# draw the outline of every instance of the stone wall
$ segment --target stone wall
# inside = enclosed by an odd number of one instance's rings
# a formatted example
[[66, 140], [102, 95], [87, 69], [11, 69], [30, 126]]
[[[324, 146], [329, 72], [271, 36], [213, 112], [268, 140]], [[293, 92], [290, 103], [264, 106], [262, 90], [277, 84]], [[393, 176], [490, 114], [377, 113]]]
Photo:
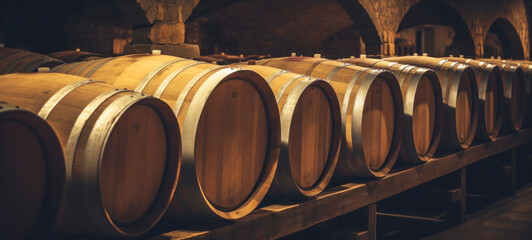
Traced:
[[[512, 24], [519, 36], [524, 52], [524, 57], [528, 60], [530, 44], [529, 39], [527, 17], [525, 9], [525, 4], [523, 0], [507, 0], [503, 1], [497, 0], [448, 0], [446, 1], [438, 1], [449, 5], [456, 10], [467, 26], [473, 39], [475, 47], [475, 56], [482, 56], [483, 52], [483, 44], [489, 29], [494, 21], [500, 18], [506, 19]], [[359, 0], [360, 3], [372, 18], [372, 20], [377, 22], [376, 26], [382, 41], [389, 44], [392, 37], [394, 36], [402, 20], [414, 4], [424, 1], [422, 0], [396, 0], [392, 1], [388, 0]], [[382, 54], [387, 54], [385, 50]]]
[[[52, 0], [44, 2], [35, 0], [5, 2], [0, 10], [2, 29], [0, 35], [6, 46], [19, 47], [41, 52], [55, 51], [78, 47], [90, 51], [110, 54], [113, 38], [133, 39], [133, 43], [168, 44], [179, 44], [186, 43], [199, 44], [204, 55], [216, 52], [226, 52], [234, 54], [261, 54], [286, 55], [292, 52], [307, 55], [318, 53], [333, 56], [339, 55], [338, 49], [346, 49], [346, 55], [355, 55], [359, 45], [364, 46], [367, 54], [395, 55], [394, 41], [405, 19], [418, 19], [417, 24], [440, 24], [458, 28], [457, 35], [462, 34], [461, 42], [453, 46], [469, 55], [483, 56], [485, 38], [494, 22], [510, 23], [500, 25], [507, 32], [514, 32], [517, 37], [510, 42], [513, 47], [520, 45], [521, 56], [528, 59], [531, 51], [527, 13], [532, 7], [531, 0], [317, 0], [164, 0], [86, 0], [82, 1]], [[437, 17], [412, 14], [411, 10], [421, 6], [446, 6], [447, 10]], [[354, 34], [347, 34], [345, 29], [353, 30]], [[361, 36], [362, 41], [352, 40], [357, 36]]]
[[[304, 1], [300, 0], [290, 1], [271, 1], [255, 0], [253, 1], [226, 1], [217, 4], [217, 9], [209, 11], [202, 10], [202, 16], [196, 16], [187, 22], [186, 31], [186, 42], [198, 43], [203, 50], [209, 52], [226, 48], [230, 51], [246, 51], [250, 49], [251, 42], [257, 42], [256, 51], [285, 52], [289, 49], [300, 49], [305, 53], [315, 47], [307, 47], [313, 41], [329, 39], [334, 33], [329, 31], [341, 31], [335, 26], [350, 27], [358, 32], [364, 41], [367, 53], [372, 54], [394, 55], [394, 41], [401, 22], [413, 7], [421, 2], [426, 5], [447, 5], [459, 19], [440, 19], [443, 23], [463, 24], [468, 35], [466, 41], [472, 40], [471, 49], [467, 49], [468, 55], [483, 56], [483, 45], [491, 25], [498, 19], [504, 19], [511, 23], [518, 35], [525, 59], [529, 57], [530, 47], [527, 18], [524, 0], [446, 0], [442, 1], [428, 0], [346, 0]], [[290, 44], [285, 44], [286, 34], [290, 34], [301, 37]], [[290, 28], [292, 32], [288, 33], [284, 30], [291, 24], [298, 24], [299, 28]], [[200, 4], [207, 5], [217, 0], [201, 0]], [[209, 29], [214, 29], [220, 33], [209, 34]], [[463, 48], [468, 44], [457, 44]], [[300, 19], [307, 15], [307, 20]], [[308, 24], [314, 25], [309, 29]], [[323, 29], [330, 30], [323, 33]], [[263, 40], [264, 36], [270, 40]], [[201, 46], [203, 42], [207, 46]]]
[[59, 51], [79, 49], [109, 55], [113, 55], [113, 39], [117, 38], [124, 39], [132, 39], [132, 27], [126, 20], [120, 9], [110, 1], [106, 0], [75, 1], [67, 0], [52, 0], [48, 1], [29, 0], [25, 1], [6, 1], [0, 9], [1, 25], [0, 31], [3, 36], [2, 42], [8, 47], [18, 48], [41, 53], [46, 53]]

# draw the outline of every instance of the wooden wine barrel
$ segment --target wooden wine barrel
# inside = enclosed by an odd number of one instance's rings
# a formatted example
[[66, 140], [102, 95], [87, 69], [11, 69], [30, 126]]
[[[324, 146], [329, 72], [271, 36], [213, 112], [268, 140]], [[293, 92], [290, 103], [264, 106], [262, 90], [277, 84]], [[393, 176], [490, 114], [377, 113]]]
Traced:
[[531, 61], [521, 60], [509, 60], [505, 59], [507, 60], [498, 60], [500, 61], [509, 64], [513, 66], [520, 67], [525, 75], [525, 79], [524, 83], [525, 87], [526, 103], [525, 110], [526, 108], [525, 117], [527, 121], [527, 125], [530, 126], [532, 125], [532, 63]]
[[82, 51], [61, 51], [59, 52], [55, 52], [46, 54], [46, 55], [59, 60], [64, 61], [62, 62], [70, 63], [82, 61], [86, 61], [95, 60], [103, 58], [100, 54], [90, 52]]
[[504, 112], [503, 129], [507, 132], [515, 132], [521, 130], [524, 120], [526, 103], [525, 76], [522, 68], [497, 59], [479, 59], [479, 60], [488, 62], [497, 65], [501, 70], [502, 74], [504, 98]]
[[287, 57], [285, 58], [276, 58], [257, 61], [257, 64], [283, 69], [297, 73], [323, 79], [329, 82], [335, 91], [341, 104], [342, 118], [342, 143], [339, 160], [336, 168], [335, 177], [346, 179], [356, 177], [369, 178], [384, 177], [393, 166], [398, 156], [401, 143], [403, 127], [403, 105], [400, 88], [396, 79], [393, 74], [387, 71], [368, 69], [321, 58], [299, 57]]
[[0, 76], [0, 96], [8, 101], [15, 103], [46, 119], [55, 131], [61, 143], [65, 157], [66, 173], [66, 194], [54, 228], [60, 231], [73, 234], [86, 233], [104, 237], [127, 237], [141, 235], [153, 227], [163, 215], [169, 204], [176, 187], [180, 165], [180, 151], [179, 132], [177, 122], [170, 108], [163, 102], [158, 99], [123, 89], [118, 89], [104, 83], [70, 75], [51, 73], [18, 73]]
[[61, 72], [72, 73], [108, 82], [116, 86], [129, 88], [159, 97], [172, 106], [182, 128], [183, 150], [183, 171], [176, 194], [167, 214], [169, 218], [185, 218], [183, 217], [237, 219], [248, 214], [258, 206], [270, 187], [277, 167], [280, 141], [280, 127], [279, 112], [274, 95], [267, 82], [258, 74], [248, 70], [227, 67], [170, 56], [139, 54], [86, 62], [73, 66], [65, 65], [52, 70]]
[[442, 88], [442, 94], [444, 105], [444, 115], [441, 145], [440, 149], [444, 149], [453, 151], [468, 148], [474, 139], [478, 123], [478, 89], [474, 72], [472, 68], [460, 63], [424, 56], [407, 56], [403, 57], [388, 58], [385, 60], [406, 64], [414, 65], [419, 67], [430, 68], [436, 72]]
[[36, 72], [39, 67], [46, 67], [51, 68], [65, 63], [61, 61], [44, 55], [16, 49], [3, 47], [4, 48], [0, 48], [0, 74], [14, 73], [19, 72]]
[[484, 140], [495, 139], [499, 134], [503, 120], [503, 103], [504, 99], [503, 92], [503, 84], [502, 75], [499, 67], [495, 65], [482, 61], [470, 59], [454, 57], [444, 57], [444, 59], [465, 64], [474, 69], [476, 76], [478, 89], [479, 109], [479, 122], [476, 135], [476, 138], [479, 142]]
[[338, 61], [357, 65], [363, 67], [389, 70], [396, 76], [402, 91], [404, 106], [404, 120], [403, 139], [400, 154], [400, 160], [407, 162], [424, 162], [432, 158], [437, 148], [440, 141], [443, 115], [442, 116], [443, 107], [441, 87], [435, 72], [429, 69], [420, 68], [413, 66], [390, 62], [378, 59], [360, 58], [346, 58]]
[[288, 197], [312, 197], [322, 192], [328, 184], [334, 172], [338, 158], [342, 129], [340, 107], [336, 94], [330, 84], [323, 80], [297, 74], [271, 67], [252, 65], [233, 65], [254, 71], [266, 79], [276, 95], [281, 121], [281, 149], [278, 167], [274, 182], [272, 191]]
[[60, 143], [56, 135], [49, 124], [35, 114], [15, 106], [0, 102], [0, 213], [0, 231], [3, 239], [24, 239], [36, 236], [42, 236], [51, 230], [53, 222], [58, 212], [64, 190], [65, 178], [65, 164]]

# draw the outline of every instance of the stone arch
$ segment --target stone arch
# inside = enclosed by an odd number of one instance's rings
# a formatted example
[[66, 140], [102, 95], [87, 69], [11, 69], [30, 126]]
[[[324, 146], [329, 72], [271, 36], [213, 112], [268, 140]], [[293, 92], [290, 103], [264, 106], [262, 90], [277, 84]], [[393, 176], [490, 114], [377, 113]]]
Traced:
[[366, 53], [372, 55], [376, 55], [381, 54], [381, 46], [383, 42], [381, 38], [382, 26], [381, 28], [380, 21], [374, 16], [378, 16], [377, 15], [372, 7], [371, 9], [371, 1], [365, 0], [336, 0], [353, 21], [353, 30], [357, 31], [361, 36], [363, 40], [366, 45]]
[[453, 39], [453, 43], [449, 47], [448, 53], [457, 55], [462, 54], [466, 56], [475, 56], [475, 44], [471, 33], [466, 22], [457, 9], [447, 3], [439, 1], [424, 0], [426, 1], [421, 1], [411, 6], [402, 18], [396, 30], [398, 32], [411, 27], [426, 24], [447, 26], [453, 28], [456, 33]]
[[[489, 57], [493, 56], [493, 51], [491, 51], [492, 45], [495, 45], [502, 50], [500, 53], [502, 58], [524, 59], [524, 52], [520, 37], [516, 29], [511, 22], [506, 19], [502, 18], [498, 18], [492, 22], [487, 33], [486, 38], [484, 44], [484, 57]], [[496, 40], [498, 40], [498, 43], [492, 43]]]
[[[270, 54], [274, 56], [286, 56], [292, 52], [308, 56], [318, 52], [327, 57], [347, 57], [351, 55], [356, 55], [356, 50], [344, 52], [341, 56], [335, 49], [342, 48], [351, 44], [355, 44], [360, 37], [356, 31], [363, 28], [352, 29], [353, 27], [366, 24], [361, 22], [353, 22], [352, 17], [337, 0], [265, 0], [239, 1], [201, 0], [186, 23], [186, 43], [199, 44], [202, 54], [207, 55], [214, 53], [224, 52], [230, 54]], [[366, 52], [373, 54], [380, 54], [380, 40], [376, 31], [372, 30], [372, 38], [366, 38], [366, 32], [360, 34], [366, 43], [370, 43], [370, 46], [366, 45]], [[219, 2], [217, 7], [212, 7], [209, 3]], [[372, 25], [371, 19], [369, 17], [361, 21], [368, 21]]]

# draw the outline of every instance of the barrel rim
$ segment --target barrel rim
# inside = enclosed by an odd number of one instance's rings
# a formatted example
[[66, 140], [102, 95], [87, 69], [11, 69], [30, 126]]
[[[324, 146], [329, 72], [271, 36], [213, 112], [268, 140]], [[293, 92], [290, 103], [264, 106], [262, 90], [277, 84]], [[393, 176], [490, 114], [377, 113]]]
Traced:
[[[269, 83], [278, 77], [284, 74], [291, 74], [295, 75], [284, 84], [289, 85], [299, 78], [305, 78], [296, 84], [286, 97], [285, 92], [287, 86], [277, 92], [276, 97], [279, 105], [281, 100], [284, 96], [286, 99], [280, 112], [281, 116], [281, 140], [280, 153], [278, 167], [274, 182], [277, 188], [283, 195], [299, 197], [311, 197], [315, 196], [323, 191], [330, 181], [336, 167], [340, 150], [342, 134], [342, 125], [340, 105], [336, 93], [328, 81], [319, 78], [315, 78], [268, 66], [260, 65], [253, 65], [249, 68], [250, 65], [244, 65], [234, 64], [240, 67], [254, 71], [254, 67], [276, 71], [264, 78]], [[314, 184], [309, 187], [305, 187], [299, 186], [294, 179], [290, 162], [289, 152], [290, 148], [290, 135], [293, 116], [295, 110], [299, 103], [299, 99], [308, 87], [316, 87], [320, 89], [327, 99], [330, 108], [332, 129], [331, 143], [325, 166], [322, 173]]]
[[78, 66], [79, 65], [85, 63], [83, 62], [73, 62], [75, 63], [70, 63], [56, 66], [50, 69], [50, 72], [61, 73], [67, 73], [72, 69]]
[[[311, 197], [315, 196], [323, 191], [330, 181], [337, 163], [340, 147], [342, 131], [340, 111], [340, 106], [335, 92], [331, 85], [327, 82], [321, 79], [314, 78], [310, 78], [299, 82], [289, 94], [287, 98], [292, 99], [295, 104], [285, 104], [281, 112], [281, 140], [279, 161], [278, 170], [278, 176], [274, 180], [284, 187], [279, 190], [288, 195], [294, 195], [298, 196]], [[308, 87], [318, 87], [325, 95], [329, 104], [331, 115], [332, 131], [330, 147], [325, 166], [316, 183], [309, 187], [303, 187], [297, 184], [293, 176], [289, 155], [290, 143], [290, 134], [294, 110], [298, 106], [300, 97]]]
[[20, 64], [20, 62], [26, 59], [35, 57], [38, 55], [36, 54], [31, 52], [25, 51], [21, 52], [18, 52], [7, 57], [5, 58], [16, 58], [12, 60], [14, 61], [9, 61], [9, 64], [5, 67], [1, 73], [1, 74], [16, 73], [11, 70], [16, 67]]
[[64, 62], [56, 59], [48, 58], [42, 58], [44, 59], [39, 59], [34, 62], [30, 63], [24, 68], [24, 72], [37, 72], [40, 67], [46, 67], [50, 69], [60, 65], [64, 65], [66, 63]]
[[[443, 110], [444, 106], [443, 102], [441, 86], [439, 80], [435, 71], [428, 69], [415, 67], [408, 71], [416, 71], [411, 75], [411, 79], [408, 87], [405, 92], [404, 99], [404, 126], [405, 128], [403, 133], [404, 139], [403, 144], [406, 144], [401, 147], [404, 151], [407, 158], [402, 160], [410, 162], [414, 161], [417, 162], [425, 162], [431, 159], [434, 155], [439, 145], [441, 138], [442, 130], [443, 126], [442, 122], [443, 118]], [[423, 155], [419, 155], [414, 144], [413, 131], [413, 117], [415, 97], [418, 90], [419, 82], [426, 76], [430, 81], [433, 87], [433, 91], [435, 99], [435, 114], [433, 132], [428, 149]]]
[[[352, 115], [351, 124], [352, 128], [351, 129], [353, 141], [353, 149], [355, 149], [353, 156], [355, 160], [353, 165], [357, 168], [361, 176], [377, 178], [384, 177], [391, 169], [397, 160], [402, 143], [403, 127], [403, 112], [404, 114], [402, 93], [396, 78], [389, 70], [378, 70], [372, 69], [370, 74], [366, 75], [360, 85], [355, 95], [354, 105], [351, 111]], [[365, 104], [365, 99], [369, 90], [373, 83], [378, 77], [387, 83], [391, 90], [393, 95], [394, 109], [394, 131], [392, 140], [388, 154], [385, 161], [380, 169], [376, 170], [371, 170], [367, 164], [361, 164], [366, 162], [363, 151], [362, 130], [362, 118], [363, 114], [356, 114], [363, 112]]]
[[453, 73], [457, 73], [452, 75], [450, 92], [454, 97], [449, 97], [448, 106], [451, 106], [447, 112], [454, 121], [448, 121], [452, 125], [452, 129], [456, 129], [456, 103], [457, 95], [453, 94], [458, 94], [458, 90], [462, 81], [464, 74], [468, 74], [469, 84], [471, 85], [471, 89], [472, 97], [471, 95], [473, 109], [472, 114], [471, 123], [469, 127], [469, 134], [464, 142], [460, 143], [456, 131], [448, 131], [451, 135], [455, 142], [455, 146], [459, 149], [466, 149], [471, 145], [474, 138], [476, 134], [476, 130], [478, 125], [479, 112], [478, 89], [476, 77], [474, 72], [472, 68], [464, 64], [459, 63], [453, 67]]
[[[133, 237], [141, 235], [153, 228], [162, 217], [169, 206], [175, 191], [181, 167], [181, 159], [179, 155], [179, 149], [176, 150], [175, 146], [180, 146], [178, 123], [169, 106], [156, 98], [139, 93], [133, 92], [127, 92], [128, 94], [120, 97], [112, 102], [98, 117], [88, 138], [83, 157], [83, 169], [81, 175], [81, 182], [86, 212], [92, 221], [85, 227], [90, 228], [92, 234], [110, 237], [108, 236], [122, 237], [124, 236]], [[132, 107], [138, 104], [148, 106], [153, 108], [161, 118], [165, 129], [175, 129], [176, 135], [170, 133], [172, 131], [166, 131], [167, 149], [166, 165], [163, 178], [157, 196], [153, 201], [149, 209], [136, 222], [126, 226], [122, 226], [114, 221], [104, 207], [100, 189], [100, 183], [99, 170], [101, 170], [103, 154], [112, 131], [123, 114]]]
[[17, 53], [25, 52], [25, 50], [18, 49], [6, 47], [2, 47], [4, 48], [0, 48], [0, 52], [1, 54], [3, 49], [8, 49], [6, 50], [11, 51], [4, 55], [0, 55], [0, 60], [2, 60], [12, 55], [19, 54]]
[[[345, 169], [335, 169], [343, 177], [379, 178], [384, 176], [390, 171], [398, 156], [400, 147], [402, 141], [403, 117], [403, 109], [402, 94], [396, 78], [391, 72], [384, 70], [378, 70], [364, 67], [355, 66], [344, 62], [345, 65], [335, 66], [334, 70], [329, 73], [326, 80], [331, 81], [340, 69], [349, 69], [356, 67], [355, 73], [351, 77], [345, 89], [345, 93], [341, 102], [342, 140], [340, 151], [340, 159], [342, 159], [342, 164], [346, 165]], [[394, 116], [397, 120], [394, 124], [394, 135], [388, 157], [383, 166], [379, 171], [374, 171], [370, 170], [364, 157], [360, 152], [362, 151], [361, 136], [357, 138], [357, 134], [361, 134], [361, 126], [356, 130], [355, 124], [361, 122], [361, 114], [356, 114], [358, 108], [359, 113], [363, 108], [364, 99], [371, 84], [375, 78], [381, 76], [392, 89], [394, 93], [394, 101], [396, 113]], [[281, 61], [289, 61], [293, 60], [304, 61], [310, 60], [311, 66], [307, 68], [307, 73], [312, 72], [316, 66], [325, 62], [334, 62], [338, 63], [338, 61], [320, 58], [302, 57], [284, 57], [282, 58], [275, 58], [258, 61], [257, 64], [268, 66], [269, 62], [278, 60]], [[350, 137], [346, 129], [350, 124], [352, 128]], [[348, 116], [351, 118], [349, 123]], [[365, 84], [367, 86], [361, 87]]]
[[[98, 61], [85, 61], [81, 63], [83, 64], [77, 65], [77, 66], [73, 68], [68, 72], [66, 73], [78, 76], [80, 76], [81, 72], [82, 72], [86, 69], [92, 67], [100, 62]], [[82, 66], [75, 72], [70, 73], [70, 71], [75, 69], [79, 66]]]
[[[521, 67], [517, 66], [509, 66], [512, 67], [516, 67], [514, 78], [511, 79], [512, 83], [511, 84], [512, 88], [509, 89], [509, 95], [512, 101], [514, 99], [513, 92], [513, 81], [518, 81], [520, 86], [521, 86], [520, 90], [523, 90], [523, 89], [525, 85], [525, 77], [524, 72]], [[520, 105], [520, 109], [523, 114], [519, 115], [517, 120], [512, 119], [513, 131], [516, 132], [520, 130], [522, 128], [524, 120], [525, 107], [525, 103], [521, 103]], [[522, 95], [526, 97], [526, 92], [522, 91]], [[521, 99], [521, 101], [525, 100], [526, 99]], [[515, 76], [518, 76], [516, 80]], [[517, 121], [517, 126], [515, 122], [515, 121]]]
[[[486, 127], [485, 118], [483, 117], [480, 122], [480, 126], [484, 131], [480, 133], [486, 136], [491, 140], [497, 138], [500, 132], [502, 126], [503, 118], [503, 103], [504, 99], [502, 73], [500, 68], [496, 64], [487, 63], [484, 69], [488, 69], [489, 72], [486, 72], [488, 75], [487, 81], [481, 87], [479, 84], [479, 114], [485, 116], [485, 101], [487, 90], [488, 81], [491, 80], [491, 74], [495, 75], [495, 82], [497, 86], [497, 94], [498, 98], [497, 105], [498, 106], [494, 128], [491, 133], [488, 133]], [[480, 80], [477, 81], [480, 82]]]
[[[442, 132], [442, 137], [445, 141], [440, 143], [440, 149], [445, 150], [461, 150], [470, 146], [475, 135], [478, 122], [478, 89], [474, 72], [471, 67], [457, 62], [439, 58], [435, 58], [426, 56], [403, 56], [399, 57], [387, 58], [388, 61], [396, 61], [402, 63], [415, 63], [412, 65], [421, 65], [424, 67], [430, 68], [436, 72], [440, 80], [443, 93], [444, 109], [444, 128]], [[469, 135], [464, 143], [460, 143], [457, 136], [456, 127], [456, 115], [455, 113], [457, 93], [460, 81], [464, 72], [468, 74], [472, 88], [473, 110], [473, 124], [470, 125], [475, 127], [475, 129], [469, 131]], [[433, 58], [434, 62], [431, 62]], [[421, 64], [426, 62], [427, 64]]]
[[[31, 230], [26, 236], [36, 234], [41, 231], [50, 231], [59, 212], [64, 193], [66, 181], [66, 170], [64, 156], [61, 144], [55, 132], [48, 123], [37, 115], [27, 110], [22, 109], [17, 106], [10, 105], [4, 102], [0, 102], [0, 120], [13, 121], [17, 121], [30, 129], [35, 135], [42, 146], [45, 157], [48, 161], [45, 163], [47, 172], [46, 177], [47, 181], [45, 188], [43, 199], [37, 218], [34, 222]], [[39, 223], [40, 229], [36, 229], [36, 223]]]
[[[176, 193], [178, 198], [185, 197], [192, 200], [187, 206], [194, 209], [196, 213], [203, 217], [211, 217], [230, 220], [243, 217], [255, 209], [265, 196], [271, 185], [277, 168], [279, 154], [280, 136], [281, 129], [280, 128], [279, 111], [276, 103], [274, 94], [264, 79], [259, 75], [252, 71], [239, 68], [221, 68], [211, 75], [207, 79], [197, 91], [188, 107], [193, 110], [187, 112], [182, 129], [182, 138], [188, 141], [182, 141], [182, 177]], [[216, 207], [208, 200], [203, 191], [196, 173], [195, 154], [195, 142], [197, 130], [203, 109], [211, 93], [221, 84], [232, 79], [236, 79], [245, 80], [261, 91], [256, 91], [261, 95], [268, 118], [269, 133], [266, 160], [263, 165], [263, 169], [257, 184], [247, 200], [234, 209], [230, 210], [223, 210]], [[182, 196], [185, 192], [187, 196]]]
[[[27, 72], [35, 72], [40, 67], [47, 67], [52, 68], [60, 65], [65, 64], [65, 62], [52, 58], [48, 56], [28, 51], [14, 51], [1, 57], [4, 58], [12, 57], [14, 58], [3, 70], [3, 74], [22, 72], [22, 73]], [[27, 59], [32, 59], [33, 61], [27, 63], [21, 66], [21, 62]], [[14, 71], [11, 70], [19, 68], [21, 69]]]

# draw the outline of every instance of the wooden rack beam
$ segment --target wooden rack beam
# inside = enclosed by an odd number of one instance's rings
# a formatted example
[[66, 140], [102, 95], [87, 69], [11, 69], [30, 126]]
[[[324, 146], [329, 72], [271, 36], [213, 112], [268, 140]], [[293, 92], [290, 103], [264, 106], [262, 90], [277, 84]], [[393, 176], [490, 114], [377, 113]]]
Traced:
[[473, 146], [467, 149], [444, 157], [432, 159], [425, 164], [395, 169], [384, 178], [362, 183], [347, 183], [340, 186], [328, 189], [316, 198], [296, 204], [287, 205], [277, 204], [264, 207], [255, 211], [247, 217], [222, 226], [214, 227], [205, 226], [200, 229], [181, 229], [166, 233], [153, 238], [153, 240], [202, 239], [269, 239], [282, 237], [369, 205], [419, 185], [461, 169], [470, 164], [494, 155], [514, 148], [532, 140], [532, 129], [525, 129], [515, 134], [503, 136], [489, 142]]

